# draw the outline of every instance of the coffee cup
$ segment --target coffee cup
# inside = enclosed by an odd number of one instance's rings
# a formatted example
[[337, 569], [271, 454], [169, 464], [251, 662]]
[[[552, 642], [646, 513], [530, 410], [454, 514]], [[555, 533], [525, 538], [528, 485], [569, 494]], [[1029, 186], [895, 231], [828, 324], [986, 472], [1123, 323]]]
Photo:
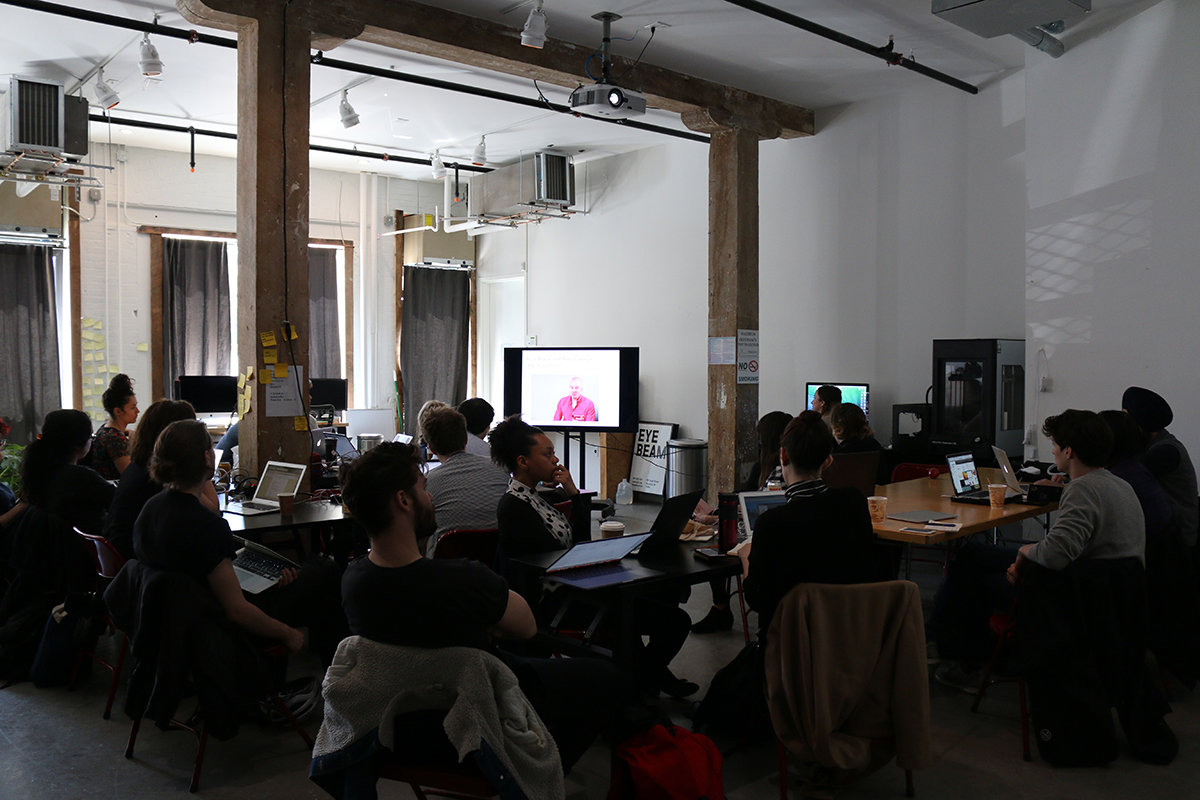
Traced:
[[886, 518], [887, 496], [872, 496], [867, 498], [871, 519], [873, 523], [882, 523]]
[[606, 520], [600, 524], [600, 530], [602, 538], [614, 538], [624, 535], [625, 526], [622, 522], [614, 520]]
[[284, 516], [292, 516], [294, 509], [294, 495], [290, 494], [281, 494], [277, 497], [279, 505], [280, 513]]
[[1007, 484], [988, 484], [990, 506], [993, 508], [1004, 508], [1005, 501], [1008, 488]]

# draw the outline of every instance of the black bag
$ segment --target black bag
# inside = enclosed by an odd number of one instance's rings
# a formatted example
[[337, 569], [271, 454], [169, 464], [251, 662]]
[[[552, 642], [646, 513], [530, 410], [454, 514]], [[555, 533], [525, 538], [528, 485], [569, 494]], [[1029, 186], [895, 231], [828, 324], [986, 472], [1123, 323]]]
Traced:
[[80, 623], [78, 616], [65, 610], [56, 618], [55, 612], [61, 611], [61, 606], [55, 608], [48, 617], [45, 624], [41, 641], [29, 671], [29, 678], [38, 689], [68, 684], [80, 649], [77, 643], [77, 629]]
[[771, 729], [770, 720], [763, 684], [763, 668], [760, 644], [755, 641], [746, 645], [731, 662], [716, 673], [708, 691], [698, 705], [694, 717], [695, 729], [714, 728], [726, 731], [750, 734], [757, 732], [760, 728]]
[[1033, 734], [1040, 757], [1051, 765], [1063, 767], [1083, 767], [1107, 765], [1118, 757], [1119, 750], [1112, 713], [1106, 694], [1094, 670], [1088, 667], [1086, 660], [1081, 667], [1055, 674], [1042, 674], [1028, 679]]

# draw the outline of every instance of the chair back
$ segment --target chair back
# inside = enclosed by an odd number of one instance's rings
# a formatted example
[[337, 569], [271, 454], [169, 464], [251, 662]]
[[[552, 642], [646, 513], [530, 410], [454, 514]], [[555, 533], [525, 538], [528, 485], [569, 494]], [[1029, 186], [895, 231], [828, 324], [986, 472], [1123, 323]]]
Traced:
[[833, 454], [833, 464], [821, 474], [827, 486], [831, 488], [851, 487], [859, 489], [865, 497], [872, 496], [875, 492], [877, 474], [880, 455], [879, 451], [869, 452]]
[[88, 534], [76, 527], [72, 530], [81, 537], [88, 546], [93, 555], [98, 576], [105, 579], [114, 579], [125, 563], [125, 559], [109, 541], [104, 536]]
[[571, 519], [572, 515], [572, 500], [566, 500], [553, 504], [553, 507], [562, 513], [566, 518]]
[[437, 540], [432, 557], [436, 559], [469, 558], [476, 560], [490, 567], [494, 564], [498, 542], [498, 528], [488, 529], [463, 529], [447, 531]]
[[949, 473], [948, 465], [923, 464], [907, 462], [897, 464], [892, 472], [890, 482], [894, 483], [921, 478], [936, 479], [939, 475]]

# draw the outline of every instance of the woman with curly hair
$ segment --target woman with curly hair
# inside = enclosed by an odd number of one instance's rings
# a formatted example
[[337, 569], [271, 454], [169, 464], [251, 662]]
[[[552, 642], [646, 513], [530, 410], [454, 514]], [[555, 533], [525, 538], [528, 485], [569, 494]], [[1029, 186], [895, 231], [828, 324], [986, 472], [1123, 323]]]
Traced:
[[137, 421], [139, 411], [131, 380], [126, 374], [122, 373], [113, 377], [108, 388], [102, 395], [102, 402], [109, 418], [96, 433], [92, 444], [91, 465], [106, 480], [118, 480], [130, 462], [128, 427]]

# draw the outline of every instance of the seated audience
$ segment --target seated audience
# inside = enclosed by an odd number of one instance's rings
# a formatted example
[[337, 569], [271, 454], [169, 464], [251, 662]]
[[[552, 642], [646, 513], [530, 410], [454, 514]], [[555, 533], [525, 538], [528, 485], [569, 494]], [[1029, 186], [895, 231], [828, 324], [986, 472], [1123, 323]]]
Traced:
[[1052, 570], [1061, 570], [1078, 559], [1116, 559], [1135, 557], [1144, 562], [1145, 534], [1143, 514], [1133, 487], [1104, 468], [1112, 443], [1112, 432], [1097, 413], [1071, 409], [1047, 418], [1041, 431], [1052, 440], [1055, 466], [1068, 476], [1052, 526], [1043, 540], [1017, 548], [971, 542], [962, 547], [935, 597], [934, 609], [927, 624], [927, 639], [935, 641], [939, 655], [962, 663], [944, 663], [934, 674], [939, 682], [974, 693], [980, 681], [971, 674], [990, 652], [987, 622], [991, 614], [1010, 610], [1022, 571], [1030, 561]]
[[308, 625], [311, 649], [328, 666], [337, 646], [346, 633], [345, 619], [340, 606], [340, 573], [334, 561], [318, 558], [308, 560], [299, 570], [287, 569], [278, 584], [258, 594], [244, 594], [232, 565], [237, 548], [229, 526], [222, 516], [206, 507], [202, 501], [215, 469], [213, 447], [205, 424], [195, 420], [184, 420], [169, 423], [157, 437], [149, 465], [150, 478], [166, 488], [146, 502], [134, 525], [134, 550], [139, 563], [160, 570], [185, 574], [211, 591], [227, 618], [248, 633], [283, 644], [292, 653], [300, 651], [305, 637], [296, 627]]
[[[415, 441], [421, 449], [424, 456], [428, 461], [429, 455], [427, 445], [422, 433], [425, 420], [429, 413], [441, 408], [450, 408], [451, 406], [439, 400], [428, 400], [419, 410], [417, 416], [416, 436]], [[428, 471], [429, 467], [425, 469]]]
[[829, 489], [820, 475], [832, 462], [833, 436], [818, 413], [807, 410], [789, 422], [782, 435], [780, 457], [788, 502], [763, 512], [756, 522], [752, 541], [739, 549], [744, 571], [744, 587], [749, 606], [759, 613], [759, 640], [763, 643], [779, 601], [798, 583], [822, 583], [841, 584], [871, 582], [879, 579], [874, 535], [866, 499], [856, 488]]
[[497, 506], [509, 483], [508, 476], [489, 459], [465, 451], [470, 438], [464, 415], [448, 406], [435, 409], [425, 416], [421, 436], [442, 466], [428, 474], [427, 489], [432, 496], [438, 523], [436, 530], [427, 542], [417, 542], [426, 554], [432, 556], [437, 540], [448, 530], [497, 528]]
[[852, 403], [840, 403], [834, 407], [830, 415], [830, 426], [837, 444], [834, 450], [834, 454], [883, 451], [883, 447], [875, 437], [860, 406]]
[[816, 390], [812, 403], [812, 410], [820, 414], [827, 426], [831, 425], [830, 416], [834, 408], [842, 402], [841, 390], [837, 387], [832, 385], [822, 385]]
[[102, 395], [102, 402], [109, 419], [97, 430], [92, 443], [90, 459], [92, 468], [107, 480], [118, 480], [130, 462], [128, 426], [136, 422], [139, 411], [130, 378], [122, 373], [113, 377], [108, 388]]
[[[758, 421], [757, 428], [759, 447], [759, 458], [741, 491], [764, 491], [769, 481], [777, 481], [782, 484], [783, 479], [780, 463], [780, 439], [783, 431], [793, 417], [783, 411], [773, 411], [765, 415]], [[692, 625], [691, 633], [700, 634], [731, 630], [734, 622], [733, 613], [729, 606], [730, 594], [729, 579], [709, 581], [713, 597], [712, 607], [704, 618]], [[697, 513], [692, 514], [692, 519], [701, 524], [714, 525], [717, 521], [716, 515]]]
[[423, 558], [416, 543], [437, 528], [435, 511], [415, 446], [384, 442], [342, 468], [341, 480], [344, 502], [370, 536], [371, 550], [348, 565], [343, 581], [344, 604], [352, 633], [381, 643], [429, 648], [474, 647], [489, 651], [505, 662], [517, 676], [521, 688], [557, 741], [565, 772], [584, 753], [601, 729], [609, 710], [623, 698], [616, 671], [610, 663], [596, 659], [522, 659], [493, 647], [494, 638], [530, 639], [538, 629], [528, 603], [485, 565], [466, 559], [434, 560]]
[[486, 439], [495, 415], [494, 408], [483, 398], [476, 397], [466, 400], [458, 406], [458, 410], [466, 419], [469, 436], [465, 450], [469, 453], [490, 458], [490, 451]]
[[[141, 421], [131, 436], [129, 456], [130, 463], [123, 472], [111, 504], [103, 535], [126, 559], [134, 558], [133, 537], [134, 525], [146, 502], [164, 488], [150, 476], [149, 463], [159, 434], [170, 423], [181, 420], [193, 420], [197, 417], [191, 404], [185, 401], [163, 400], [153, 403], [141, 416]], [[219, 503], [214, 485], [209, 480], [205, 485], [201, 501], [209, 510], [220, 513]]]
[[38, 438], [25, 449], [21, 470], [23, 498], [29, 505], [59, 517], [68, 526], [77, 527], [87, 533], [99, 533], [103, 527], [103, 519], [116, 490], [94, 470], [77, 463], [89, 454], [93, 442], [91, 422], [83, 411], [64, 409], [48, 413]]
[[1130, 387], [1123, 394], [1122, 407], [1149, 437], [1148, 447], [1141, 456], [1141, 461], [1161, 485], [1171, 504], [1175, 520], [1187, 545], [1194, 546], [1197, 542], [1197, 532], [1200, 525], [1200, 508], [1197, 503], [1197, 477], [1187, 449], [1173, 434], [1166, 430], [1173, 420], [1173, 412], [1166, 400], [1156, 393], [1141, 387]]
[[[497, 507], [500, 548], [503, 558], [568, 548], [576, 542], [590, 539], [590, 509], [588, 499], [580, 494], [569, 472], [558, 462], [552, 441], [541, 431], [524, 422], [514, 414], [495, 427], [489, 437], [493, 460], [508, 470], [512, 478]], [[644, 596], [639, 598], [637, 609], [639, 632], [649, 635], [649, 642], [640, 653], [641, 671], [640, 680], [646, 690], [655, 693], [661, 691], [675, 697], [686, 697], [698, 690], [698, 685], [673, 675], [668, 666], [681, 647], [690, 630], [690, 617], [678, 605], [678, 599]], [[516, 579], [515, 588], [530, 604], [540, 619], [550, 620], [563, 602], [556, 592], [548, 592], [543, 596], [541, 583], [509, 568], [508, 574]], [[556, 487], [573, 503], [570, 520], [537, 492], [538, 483]], [[591, 621], [591, 611], [580, 609], [588, 618], [577, 620], [583, 628]]]
[[1113, 445], [1105, 466], [1110, 472], [1130, 484], [1137, 496], [1143, 513], [1147, 541], [1163, 533], [1172, 520], [1172, 508], [1167, 495], [1140, 459], [1149, 439], [1127, 413], [1115, 410], [1107, 410], [1099, 415], [1109, 427], [1113, 435]]

